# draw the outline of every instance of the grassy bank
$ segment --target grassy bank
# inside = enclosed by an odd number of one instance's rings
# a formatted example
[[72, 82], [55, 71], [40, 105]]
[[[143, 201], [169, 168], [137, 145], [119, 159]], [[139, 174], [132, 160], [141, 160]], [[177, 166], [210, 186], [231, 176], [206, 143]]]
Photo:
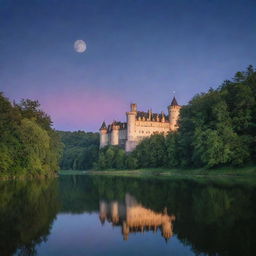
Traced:
[[212, 169], [206, 169], [202, 168], [198, 169], [176, 169], [154, 168], [143, 169], [129, 170], [105, 170], [101, 171], [97, 170], [81, 171], [67, 170], [63, 170], [59, 171], [59, 175], [82, 174], [101, 175], [136, 176], [144, 176], [148, 175], [159, 176], [197, 176], [222, 177], [228, 176], [235, 177], [256, 177], [256, 166], [246, 166], [248, 167], [234, 168], [228, 167], [224, 168]]

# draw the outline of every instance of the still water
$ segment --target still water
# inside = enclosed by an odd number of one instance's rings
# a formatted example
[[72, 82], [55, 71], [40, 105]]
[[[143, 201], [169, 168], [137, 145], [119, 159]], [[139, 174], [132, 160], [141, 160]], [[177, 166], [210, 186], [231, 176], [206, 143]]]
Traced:
[[62, 176], [58, 179], [50, 180], [0, 182], [0, 256], [19, 255], [39, 255], [46, 256], [56, 255], [67, 256], [94, 255], [256, 255], [256, 186], [251, 182], [232, 182], [225, 180], [205, 180], [141, 178], [133, 178], [78, 175], [74, 176]]

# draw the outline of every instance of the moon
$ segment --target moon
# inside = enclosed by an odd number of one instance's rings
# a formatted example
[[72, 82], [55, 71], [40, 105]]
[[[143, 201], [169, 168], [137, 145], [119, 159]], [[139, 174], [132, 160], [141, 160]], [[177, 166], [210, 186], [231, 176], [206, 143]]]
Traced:
[[79, 53], [83, 53], [86, 49], [87, 48], [86, 43], [82, 40], [76, 40], [74, 44], [74, 50]]

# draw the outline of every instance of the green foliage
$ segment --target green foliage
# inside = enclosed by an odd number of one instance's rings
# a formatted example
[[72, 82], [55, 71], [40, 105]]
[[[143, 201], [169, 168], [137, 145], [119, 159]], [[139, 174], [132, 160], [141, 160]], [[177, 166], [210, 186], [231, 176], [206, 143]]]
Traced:
[[116, 153], [116, 155], [114, 161], [114, 166], [118, 169], [124, 169], [125, 167], [126, 154], [124, 150], [123, 149], [119, 149]]
[[176, 147], [176, 151], [177, 161], [179, 161], [181, 166], [210, 167], [239, 165], [243, 165], [249, 162], [255, 161], [256, 123], [255, 115], [256, 103], [256, 96], [255, 92], [256, 84], [256, 72], [254, 72], [252, 66], [249, 66], [247, 72], [238, 72], [235, 77], [233, 82], [229, 81], [225, 81], [223, 85], [216, 90], [211, 89], [206, 93], [197, 95], [190, 101], [188, 105], [182, 108], [179, 122], [180, 128], [177, 135]]
[[179, 159], [177, 149], [178, 145], [177, 140], [177, 133], [169, 133], [166, 138], [165, 142], [166, 146], [166, 166], [171, 167], [175, 167], [179, 165]]
[[126, 157], [125, 166], [126, 164], [126, 168], [130, 169], [134, 169], [138, 168], [138, 161], [136, 157], [131, 154], [130, 154]]
[[87, 133], [83, 131], [70, 132], [58, 131], [58, 133], [61, 138], [61, 140], [64, 145], [64, 150], [60, 164], [61, 169], [68, 170], [83, 170], [92, 168], [94, 162], [96, 162], [98, 158], [99, 140], [99, 133], [93, 133], [89, 132]]
[[20, 104], [11, 104], [7, 98], [6, 99], [1, 92], [0, 97], [0, 176], [11, 176], [30, 175], [34, 176], [39, 175], [53, 175], [56, 170], [57, 170], [62, 148], [62, 145], [58, 136], [51, 126], [52, 124], [50, 117], [41, 110], [38, 102], [30, 100], [22, 100]]
[[[191, 100], [188, 105], [181, 110], [179, 136], [177, 150], [181, 152], [179, 161], [186, 166], [190, 165], [200, 167], [214, 167], [222, 165], [242, 165], [255, 159], [255, 114], [256, 96], [253, 91], [256, 86], [255, 73], [250, 65], [247, 72], [238, 72], [235, 77], [233, 82], [227, 81], [220, 87], [216, 90], [211, 90], [207, 93], [198, 95]], [[187, 151], [189, 148], [189, 154]]]
[[137, 147], [133, 153], [133, 154], [138, 160], [138, 166], [141, 167], [156, 167], [165, 165], [166, 157], [166, 149], [165, 138], [163, 134], [155, 134], [150, 137], [143, 140]]
[[46, 160], [47, 152], [49, 151], [50, 143], [50, 138], [48, 135], [47, 131], [42, 129], [41, 127], [34, 122], [28, 119], [23, 119], [21, 122], [21, 141], [24, 145], [24, 149], [23, 153], [24, 155], [24, 159], [26, 159], [26, 164], [29, 172], [42, 173], [45, 169], [45, 171], [49, 171], [48, 166], [46, 166]]
[[107, 146], [105, 147], [99, 151], [99, 155], [98, 160], [95, 164], [95, 168], [100, 170], [107, 169], [125, 169], [126, 167], [126, 155], [125, 151], [117, 146]]

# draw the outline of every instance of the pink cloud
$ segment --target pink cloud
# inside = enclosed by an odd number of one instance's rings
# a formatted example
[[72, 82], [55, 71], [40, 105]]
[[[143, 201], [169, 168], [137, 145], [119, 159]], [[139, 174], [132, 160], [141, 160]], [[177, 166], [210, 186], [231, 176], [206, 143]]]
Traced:
[[98, 130], [103, 120], [109, 122], [113, 120], [125, 120], [125, 111], [127, 111], [129, 107], [125, 100], [116, 95], [108, 93], [88, 91], [75, 91], [73, 92], [59, 92], [56, 94], [45, 97], [43, 95], [39, 100], [42, 106], [43, 110], [47, 112], [51, 117], [54, 123], [54, 127], [57, 129], [69, 130], [75, 130], [79, 129], [84, 130]]

